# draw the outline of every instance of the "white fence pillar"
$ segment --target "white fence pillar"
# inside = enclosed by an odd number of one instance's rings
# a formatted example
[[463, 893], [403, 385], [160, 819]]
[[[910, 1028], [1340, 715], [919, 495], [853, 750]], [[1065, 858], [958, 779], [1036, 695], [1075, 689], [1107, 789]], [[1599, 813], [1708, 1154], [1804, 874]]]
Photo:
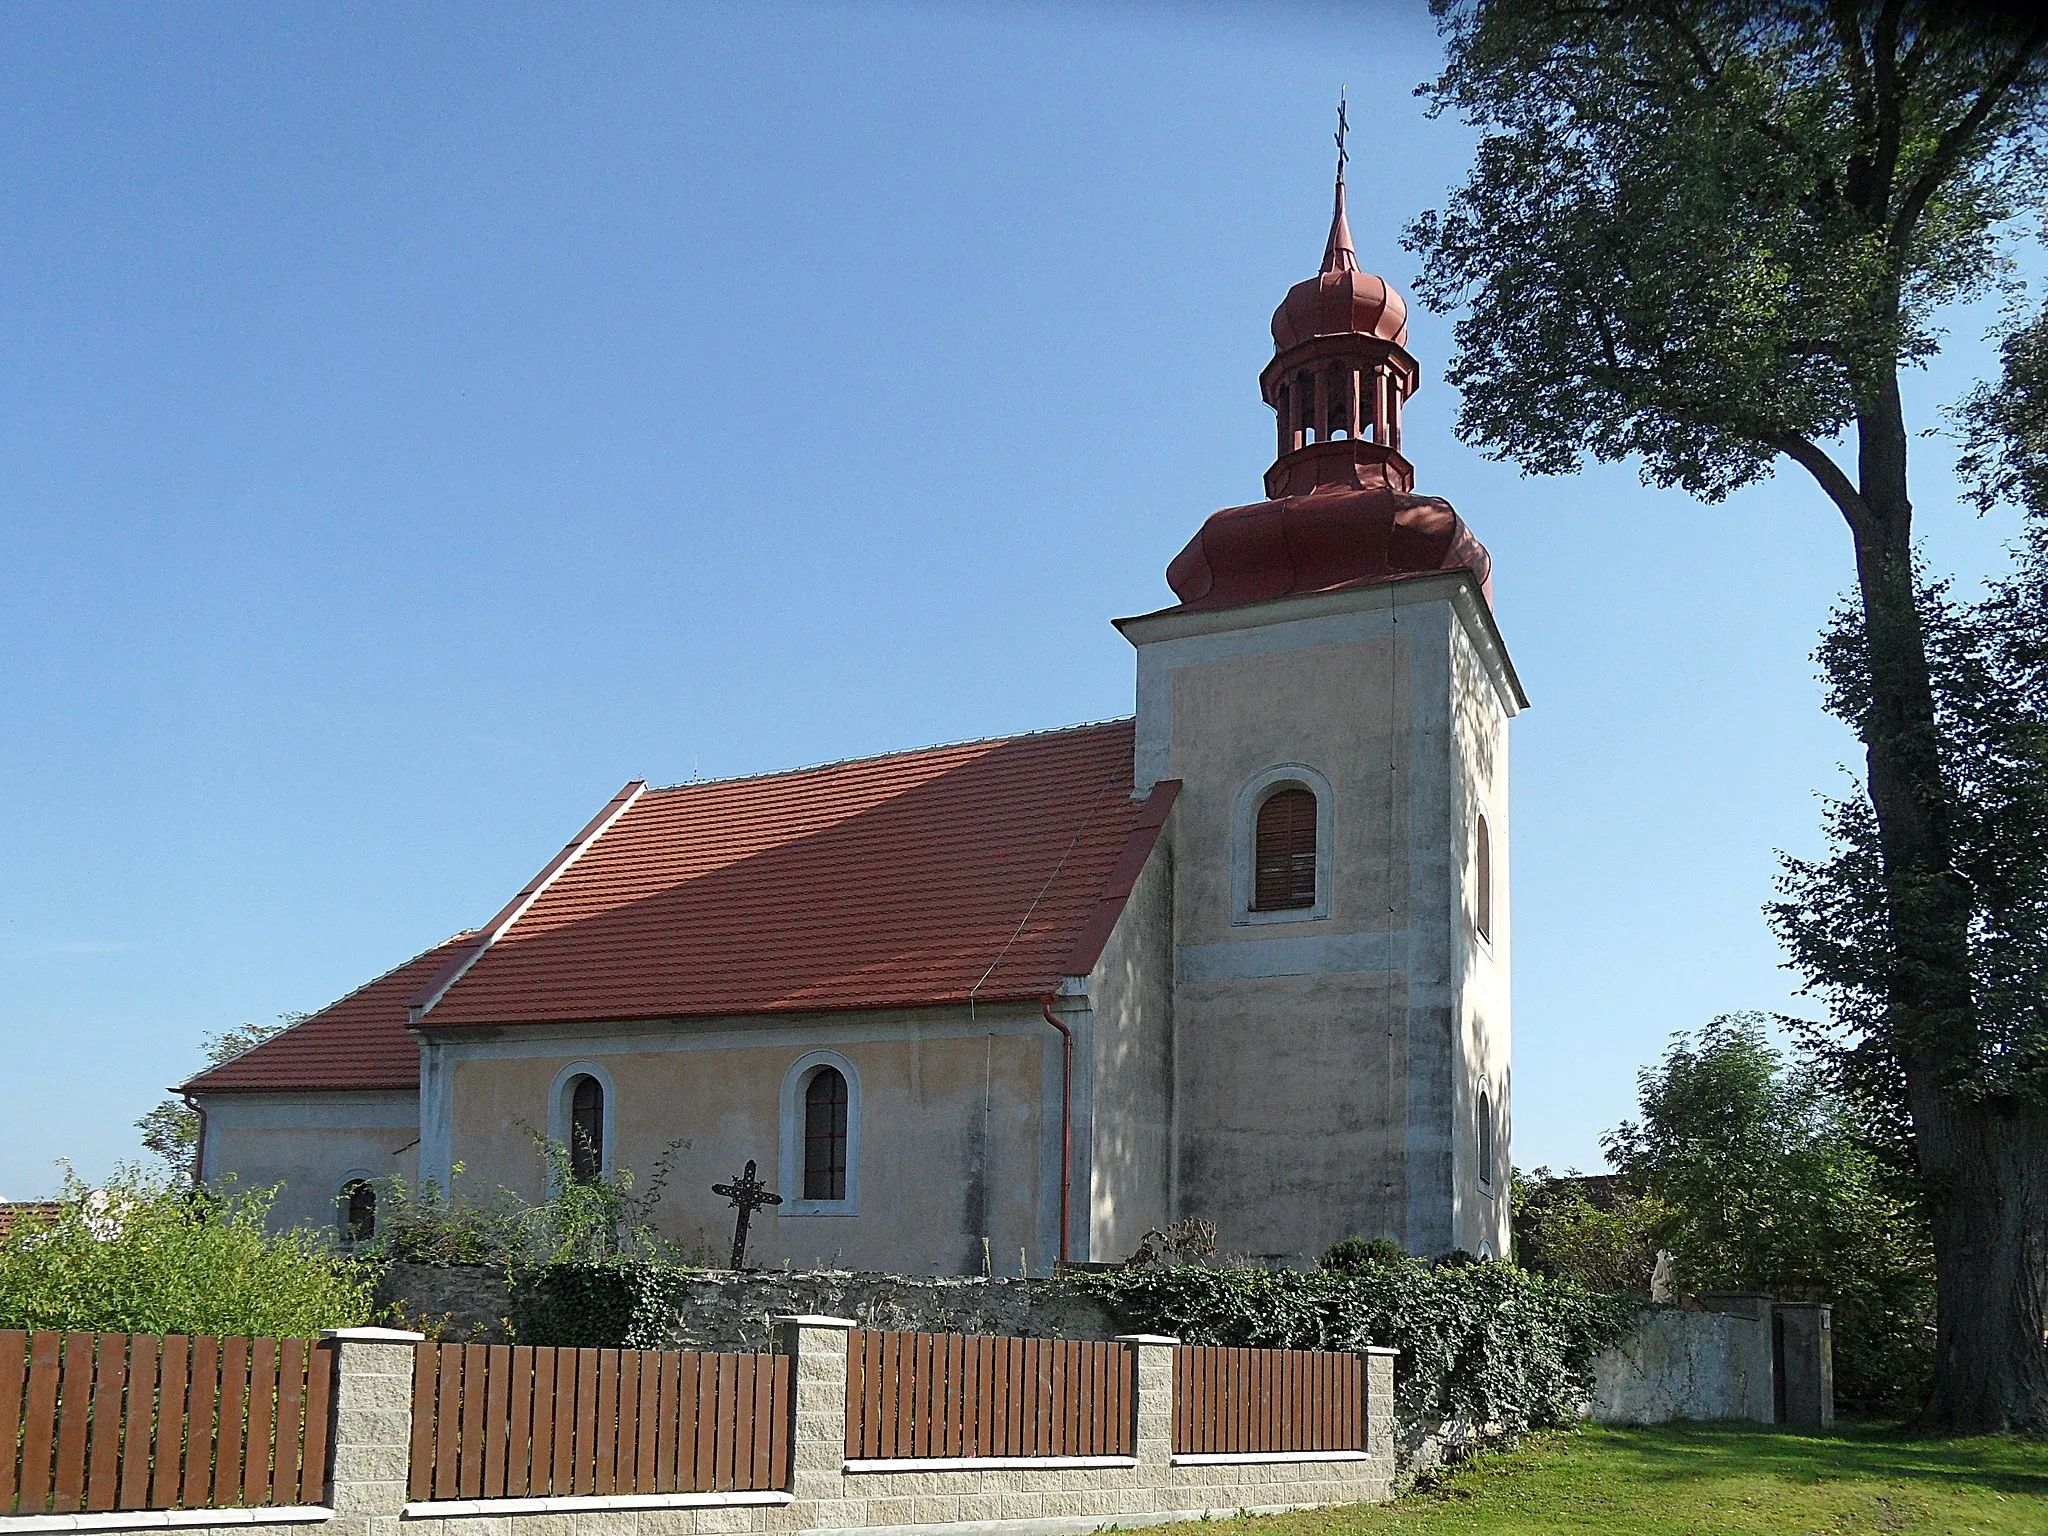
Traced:
[[334, 1536], [389, 1536], [406, 1501], [412, 1425], [414, 1346], [423, 1340], [423, 1334], [379, 1327], [323, 1331], [323, 1346], [334, 1351], [334, 1396], [328, 1470], [328, 1502], [335, 1511]]

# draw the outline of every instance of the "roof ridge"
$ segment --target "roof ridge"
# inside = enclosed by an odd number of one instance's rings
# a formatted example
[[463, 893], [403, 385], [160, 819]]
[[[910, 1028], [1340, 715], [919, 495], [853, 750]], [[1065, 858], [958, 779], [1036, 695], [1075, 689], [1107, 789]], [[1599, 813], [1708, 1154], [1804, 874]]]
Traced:
[[416, 1026], [518, 920], [533, 906], [561, 874], [569, 870], [648, 790], [644, 780], [636, 779], [626, 784], [540, 872], [478, 932], [476, 942], [464, 953], [451, 959], [409, 1004], [409, 1021]]
[[649, 785], [648, 793], [660, 793], [758, 781], [818, 772], [827, 769], [883, 762], [965, 747], [987, 745], [1100, 729], [1110, 726], [1134, 722], [1135, 715], [1125, 715], [1042, 729], [938, 743], [749, 774], [693, 780], [664, 785]]

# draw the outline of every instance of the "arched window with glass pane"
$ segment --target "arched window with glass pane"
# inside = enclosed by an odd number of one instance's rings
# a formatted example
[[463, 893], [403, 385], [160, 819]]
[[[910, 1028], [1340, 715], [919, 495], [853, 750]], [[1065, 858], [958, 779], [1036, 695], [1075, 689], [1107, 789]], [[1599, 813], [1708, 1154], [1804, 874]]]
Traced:
[[1277, 789], [1258, 806], [1254, 843], [1253, 911], [1275, 911], [1308, 908], [1316, 905], [1317, 845], [1317, 802], [1314, 793], [1298, 784]]
[[846, 1198], [848, 1159], [849, 1095], [846, 1078], [836, 1068], [825, 1066], [818, 1069], [806, 1084], [804, 1098], [803, 1198], [807, 1200], [842, 1200]]
[[579, 1182], [592, 1182], [603, 1173], [605, 1098], [603, 1085], [593, 1076], [583, 1075], [576, 1078], [571, 1087], [569, 1099], [569, 1151], [571, 1176]]

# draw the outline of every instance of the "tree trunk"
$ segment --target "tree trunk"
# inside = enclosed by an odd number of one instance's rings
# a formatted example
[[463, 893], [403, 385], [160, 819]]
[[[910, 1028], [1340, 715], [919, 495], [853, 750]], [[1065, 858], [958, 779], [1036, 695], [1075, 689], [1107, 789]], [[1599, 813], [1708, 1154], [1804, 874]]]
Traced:
[[1922, 1428], [1942, 1432], [2048, 1432], [2048, 1351], [2043, 1345], [2044, 1283], [2048, 1283], [2048, 1111], [2007, 1099], [1960, 1103], [1916, 1082], [1911, 1092], [1937, 1265], [1937, 1341], [1933, 1391], [1920, 1419]]
[[1913, 579], [1906, 436], [1895, 374], [1872, 390], [1859, 415], [1860, 517], [1853, 519], [1872, 691], [1864, 729], [1870, 796], [1878, 825], [1895, 953], [1887, 996], [1889, 1034], [1904, 1067], [1935, 1252], [1938, 1302], [1935, 1382], [1924, 1420], [1929, 1428], [1974, 1432], [2048, 1428], [2048, 1352], [2043, 1351], [2044, 1279], [2048, 1279], [2048, 1113], [1973, 1096], [1967, 1086], [1983, 1067], [1972, 997], [1969, 934], [1971, 892], [1954, 867], [1932, 685]]

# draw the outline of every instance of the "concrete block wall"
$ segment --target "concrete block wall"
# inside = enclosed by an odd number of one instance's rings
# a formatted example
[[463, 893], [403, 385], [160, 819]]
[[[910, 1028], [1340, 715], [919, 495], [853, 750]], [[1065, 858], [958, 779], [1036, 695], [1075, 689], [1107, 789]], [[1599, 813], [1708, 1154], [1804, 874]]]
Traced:
[[949, 1460], [847, 1461], [845, 1408], [850, 1318], [787, 1315], [774, 1320], [779, 1346], [794, 1358], [792, 1471], [789, 1489], [758, 1492], [407, 1502], [414, 1333], [383, 1329], [341, 1330], [325, 1338], [338, 1357], [327, 1506], [287, 1509], [165, 1511], [0, 1519], [0, 1535], [66, 1531], [215, 1530], [246, 1536], [310, 1536], [307, 1525], [324, 1525], [336, 1536], [816, 1536], [875, 1536], [972, 1528], [977, 1536], [1057, 1536], [1116, 1527], [1390, 1498], [1395, 1474], [1392, 1349], [1370, 1350], [1365, 1375], [1366, 1450], [1267, 1456], [1175, 1456], [1172, 1445], [1173, 1339], [1126, 1335], [1137, 1354], [1136, 1456]]
[[1835, 1421], [1830, 1310], [1829, 1304], [1777, 1302], [1768, 1293], [1708, 1292], [1697, 1297], [1701, 1309], [1646, 1308], [1632, 1336], [1595, 1360], [1595, 1384], [1587, 1414], [1600, 1422], [1641, 1425], [1681, 1420], [1741, 1420], [1825, 1429]]

